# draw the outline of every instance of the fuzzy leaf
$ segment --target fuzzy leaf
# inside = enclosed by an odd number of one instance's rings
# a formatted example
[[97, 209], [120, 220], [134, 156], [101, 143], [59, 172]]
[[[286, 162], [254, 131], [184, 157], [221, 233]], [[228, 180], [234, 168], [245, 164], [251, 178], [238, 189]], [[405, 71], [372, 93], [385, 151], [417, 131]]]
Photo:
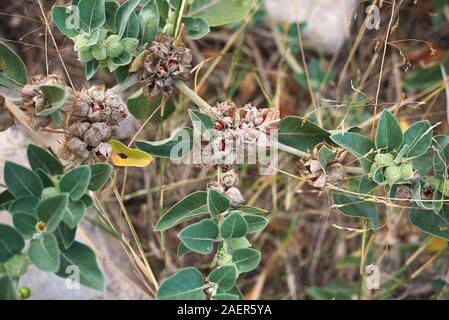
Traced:
[[98, 163], [96, 164], [90, 165], [91, 175], [91, 177], [89, 182], [88, 189], [92, 191], [97, 191], [102, 188], [109, 179], [112, 173], [112, 169], [114, 169], [109, 164], [103, 163]]
[[41, 181], [36, 173], [20, 165], [7, 161], [6, 160], [4, 168], [4, 179], [10, 193], [17, 198], [30, 195], [40, 197], [43, 189], [43, 186]]
[[230, 204], [230, 200], [220, 192], [214, 189], [210, 188], [208, 191], [207, 199], [207, 203], [209, 211], [212, 217], [213, 217], [222, 213], [229, 209]]
[[60, 253], [57, 241], [55, 237], [51, 234], [44, 234], [41, 238], [37, 239], [31, 241], [28, 253], [30, 259], [36, 267], [42, 271], [47, 272], [55, 272], [59, 270], [60, 266]]
[[205, 300], [206, 298], [204, 291], [203, 292], [204, 280], [202, 274], [198, 270], [194, 268], [184, 268], [166, 279], [162, 283], [157, 293], [156, 299], [161, 300]]
[[394, 115], [386, 109], [382, 113], [377, 127], [375, 143], [377, 149], [383, 149], [387, 151], [399, 150], [403, 143], [403, 134], [400, 126], [398, 121]]
[[335, 143], [344, 148], [354, 155], [359, 161], [361, 165], [365, 172], [369, 172], [370, 168], [371, 168], [373, 155], [369, 153], [375, 149], [374, 142], [368, 138], [357, 133], [349, 132], [334, 134], [330, 137]]
[[248, 226], [246, 221], [238, 211], [229, 214], [223, 221], [220, 226], [220, 234], [223, 238], [227, 239], [236, 238], [240, 238], [244, 236], [248, 230]]
[[251, 8], [253, 1], [251, 0], [216, 0], [208, 2], [196, 0], [193, 4], [189, 12], [189, 16], [198, 17], [203, 19], [211, 26], [217, 26], [224, 25], [243, 20], [248, 14]]
[[240, 273], [241, 272], [248, 272], [253, 270], [256, 269], [260, 262], [261, 258], [261, 253], [257, 250], [249, 248], [242, 248], [244, 249], [239, 249], [234, 251], [233, 254], [233, 261], [236, 265]]
[[0, 40], [0, 86], [12, 89], [19, 88], [23, 87], [28, 81], [27, 71], [25, 66], [23, 62], [19, 56], [11, 49], [2, 42]]
[[156, 231], [163, 231], [173, 227], [181, 223], [182, 222], [195, 217], [206, 214], [208, 213], [207, 202], [207, 192], [198, 191], [200, 192], [195, 192], [187, 196], [172, 207], [160, 218], [156, 225]]
[[183, 229], [178, 235], [183, 244], [192, 251], [197, 253], [208, 254], [212, 252], [214, 242], [218, 236], [218, 228], [216, 224], [212, 220], [207, 219], [191, 225]]
[[13, 256], [18, 253], [23, 249], [25, 244], [24, 240], [18, 231], [12, 227], [4, 224], [0, 224], [0, 263], [6, 262], [8, 260]]
[[213, 283], [218, 284], [218, 286], [224, 290], [229, 290], [234, 287], [238, 276], [238, 271], [235, 265], [231, 263], [231, 265], [220, 266], [213, 270], [208, 276], [208, 280]]
[[152, 142], [148, 141], [136, 141], [136, 146], [141, 150], [156, 157], [167, 158], [171, 159], [173, 161], [179, 161], [187, 156], [191, 153], [193, 146], [193, 133], [191, 128], [184, 128], [173, 132], [172, 136], [166, 139], [159, 141]]
[[379, 219], [376, 206], [373, 202], [369, 202], [354, 195], [342, 193], [343, 192], [333, 191], [333, 201], [336, 209], [343, 213], [345, 215], [353, 217], [357, 217], [368, 218], [372, 222], [374, 230], [377, 230], [379, 227]]
[[404, 134], [404, 145], [409, 145], [409, 148], [405, 156], [415, 158], [424, 155], [430, 147], [432, 143], [432, 131], [430, 130], [431, 126], [430, 122], [427, 120], [422, 120], [411, 125]]
[[80, 199], [87, 191], [91, 178], [91, 170], [89, 166], [81, 166], [67, 172], [61, 179], [59, 187], [62, 192], [70, 193], [70, 198], [75, 201]]

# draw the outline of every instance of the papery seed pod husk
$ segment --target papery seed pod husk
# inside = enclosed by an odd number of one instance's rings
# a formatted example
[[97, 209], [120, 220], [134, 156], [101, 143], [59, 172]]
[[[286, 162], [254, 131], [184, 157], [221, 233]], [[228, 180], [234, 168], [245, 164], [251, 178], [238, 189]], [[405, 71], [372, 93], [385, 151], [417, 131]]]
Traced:
[[71, 115], [78, 117], [86, 117], [91, 122], [105, 122], [111, 125], [116, 125], [121, 121], [127, 117], [127, 112], [119, 96], [112, 90], [107, 88], [103, 85], [97, 85], [87, 89], [83, 89], [78, 95], [80, 101], [76, 108], [76, 114], [74, 111]]
[[60, 108], [60, 111], [67, 111], [72, 109], [76, 101], [76, 97], [71, 88], [66, 85], [64, 78], [56, 74], [46, 76], [40, 75], [34, 76], [31, 80], [31, 84], [27, 84], [21, 89], [22, 101], [21, 109], [29, 118], [31, 122], [31, 126], [36, 128], [49, 126], [52, 122], [51, 116], [36, 116], [37, 113], [50, 107], [50, 103], [39, 88], [43, 85], [54, 86], [58, 86], [66, 91], [66, 99], [64, 103]]
[[139, 73], [139, 81], [145, 95], [154, 98], [161, 94], [168, 96], [172, 94], [175, 79], [184, 81], [188, 80], [190, 76], [192, 56], [191, 51], [182, 43], [175, 44], [175, 40], [165, 33], [159, 33], [154, 41], [146, 48], [149, 52]]
[[233, 169], [232, 169], [225, 172], [221, 172], [219, 177], [221, 185], [222, 185], [226, 188], [237, 187], [239, 184], [239, 178], [237, 172]]
[[89, 122], [76, 122], [69, 126], [69, 132], [76, 137], [83, 139], [84, 135], [86, 132], [90, 127], [91, 123]]
[[8, 129], [14, 125], [14, 117], [12, 113], [5, 107], [5, 99], [1, 94], [0, 97], [0, 132]]
[[235, 187], [232, 187], [227, 190], [226, 190], [225, 194], [229, 199], [231, 203], [231, 205], [236, 206], [234, 205], [239, 205], [244, 203], [244, 199], [239, 189]]
[[88, 145], [83, 141], [78, 138], [74, 137], [67, 142], [67, 146], [71, 153], [77, 158], [79, 158], [83, 160], [87, 160], [91, 155], [90, 151], [88, 149]]
[[83, 137], [83, 141], [89, 146], [92, 147], [96, 147], [102, 142], [108, 141], [111, 137], [112, 133], [112, 128], [107, 124], [103, 122], [95, 122], [97, 123], [92, 123], [90, 127], [85, 133]]

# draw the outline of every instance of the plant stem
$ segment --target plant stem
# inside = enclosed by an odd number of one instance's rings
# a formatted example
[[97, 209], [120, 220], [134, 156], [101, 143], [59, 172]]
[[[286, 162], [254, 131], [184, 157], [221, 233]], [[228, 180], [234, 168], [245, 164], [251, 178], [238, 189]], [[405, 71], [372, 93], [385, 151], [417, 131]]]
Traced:
[[118, 84], [112, 88], [113, 91], [117, 93], [121, 93], [123, 92], [132, 86], [137, 83], [138, 79], [136, 74], [129, 76], [126, 80], [119, 84]]
[[211, 111], [209, 110], [213, 108], [195, 92], [191, 89], [183, 82], [179, 80], [175, 80], [175, 86], [184, 94], [190, 99], [199, 107], [201, 111], [206, 112]]

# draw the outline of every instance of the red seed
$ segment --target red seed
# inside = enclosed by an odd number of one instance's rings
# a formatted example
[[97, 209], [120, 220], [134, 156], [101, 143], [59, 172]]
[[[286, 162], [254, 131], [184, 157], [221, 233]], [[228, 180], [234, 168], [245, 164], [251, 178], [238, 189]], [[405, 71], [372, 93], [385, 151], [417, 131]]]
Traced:
[[103, 106], [99, 104], [95, 104], [91, 106], [92, 113], [93, 112], [97, 112], [102, 111], [104, 110], [104, 106]]
[[217, 120], [215, 122], [215, 129], [219, 130], [223, 130], [224, 129], [224, 125], [221, 121]]
[[166, 69], [165, 65], [161, 64], [159, 66], [159, 71], [162, 72], [167, 72], [167, 67]]
[[168, 63], [169, 68], [172, 69], [178, 66], [178, 62], [175, 60], [170, 60]]
[[220, 150], [223, 151], [225, 150], [225, 142], [223, 139], [220, 143]]

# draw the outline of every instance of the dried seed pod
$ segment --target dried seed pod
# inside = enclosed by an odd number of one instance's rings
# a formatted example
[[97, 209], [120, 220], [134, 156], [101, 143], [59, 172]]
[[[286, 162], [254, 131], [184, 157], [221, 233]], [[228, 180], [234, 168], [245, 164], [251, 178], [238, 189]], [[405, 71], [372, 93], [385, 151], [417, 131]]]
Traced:
[[74, 156], [79, 158], [83, 160], [87, 160], [90, 156], [91, 155], [89, 150], [88, 149], [88, 145], [83, 141], [78, 138], [74, 137], [67, 142], [67, 146], [70, 151]]
[[175, 44], [175, 40], [164, 33], [159, 33], [154, 41], [146, 48], [149, 52], [141, 68], [139, 75], [139, 81], [146, 95], [153, 98], [163, 94], [167, 96], [172, 94], [173, 88], [174, 80], [180, 80], [184, 81], [188, 80], [190, 76], [192, 56], [190, 49], [186, 48], [183, 43]]
[[89, 129], [91, 124], [88, 122], [76, 122], [69, 126], [69, 132], [76, 137], [83, 139], [84, 135], [88, 129]]
[[1, 95], [0, 96], [0, 132], [8, 129], [12, 126], [14, 125], [14, 117], [10, 111], [4, 106], [5, 102], [5, 98]]
[[103, 85], [96, 85], [88, 89], [84, 89], [77, 95], [80, 101], [76, 108], [77, 114], [72, 113], [73, 116], [80, 117], [86, 117], [91, 122], [105, 122], [111, 125], [115, 125], [127, 117], [127, 112], [118, 95], [112, 90], [107, 88]]
[[76, 101], [75, 95], [72, 89], [66, 85], [65, 80], [59, 75], [53, 74], [46, 76], [38, 75], [33, 77], [30, 84], [25, 85], [21, 90], [22, 100], [21, 110], [30, 118], [32, 127], [36, 128], [49, 126], [52, 122], [51, 116], [36, 116], [36, 114], [50, 107], [50, 103], [41, 90], [40, 87], [44, 85], [62, 87], [66, 92], [66, 99], [64, 103], [60, 108], [60, 111], [64, 112], [72, 109]]
[[102, 142], [104, 142], [110, 139], [112, 134], [112, 129], [110, 126], [103, 122], [95, 122], [97, 123], [92, 123], [90, 127], [85, 133], [83, 137], [83, 141], [89, 146], [92, 147], [96, 147]]
[[106, 143], [100, 143], [97, 147], [93, 149], [93, 151], [98, 160], [99, 159], [100, 159], [104, 161], [108, 160], [111, 157], [112, 153], [112, 146]]
[[244, 199], [239, 189], [235, 187], [232, 187], [227, 190], [226, 189], [225, 195], [230, 199], [231, 205], [239, 205], [243, 203], [244, 203]]
[[237, 172], [233, 169], [230, 170], [225, 172], [220, 173], [220, 184], [224, 186], [226, 188], [237, 187], [239, 184], [239, 178]]

